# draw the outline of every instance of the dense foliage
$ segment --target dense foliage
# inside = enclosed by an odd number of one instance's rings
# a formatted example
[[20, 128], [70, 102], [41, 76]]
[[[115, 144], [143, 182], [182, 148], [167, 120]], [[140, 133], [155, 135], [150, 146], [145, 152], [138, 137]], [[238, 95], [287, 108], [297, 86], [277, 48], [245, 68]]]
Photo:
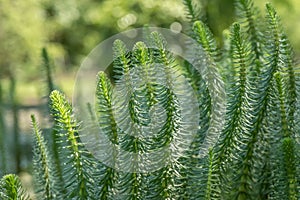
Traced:
[[[288, 199], [295, 200], [300, 198], [299, 165], [300, 104], [299, 100], [300, 90], [299, 69], [293, 59], [293, 52], [276, 11], [270, 4], [266, 4], [266, 17], [261, 19], [251, 0], [235, 0], [235, 6], [238, 20], [231, 26], [229, 37], [225, 38], [223, 50], [218, 48], [216, 40], [206, 24], [198, 20], [197, 10], [190, 0], [185, 1], [191, 25], [190, 35], [197, 43], [199, 47], [190, 51], [195, 61], [195, 66], [190, 63], [177, 62], [173, 54], [167, 51], [167, 43], [159, 33], [155, 32], [149, 34], [146, 41], [136, 43], [132, 50], [128, 49], [122, 41], [118, 40], [114, 43], [113, 77], [109, 77], [103, 72], [99, 72], [97, 82], [95, 116], [91, 115], [91, 129], [98, 129], [99, 134], [104, 134], [116, 148], [108, 149], [107, 153], [115, 162], [109, 165], [96, 159], [87, 149], [79, 136], [85, 130], [75, 118], [72, 106], [61, 92], [55, 90], [50, 95], [50, 111], [54, 121], [53, 132], [56, 146], [54, 150], [49, 147], [33, 116], [32, 120], [35, 144], [34, 151], [34, 173], [36, 177], [37, 194], [40, 199], [217, 199]], [[24, 195], [17, 178], [12, 175], [2, 177], [0, 195], [13, 196]], [[220, 134], [217, 143], [203, 155], [201, 147], [211, 132]], [[197, 130], [194, 138], [187, 149], [181, 142], [184, 137], [189, 134], [190, 128], [196, 126]], [[153, 151], [162, 147], [166, 153], [156, 155], [156, 160], [141, 159], [141, 154]], [[151, 138], [145, 136], [143, 131], [150, 132], [156, 125], [151, 122], [154, 118], [162, 122], [160, 131]], [[166, 165], [154, 171], [138, 171], [143, 165], [159, 163], [166, 160]], [[219, 118], [217, 110], [222, 102], [226, 102], [225, 122], [215, 123]], [[192, 102], [186, 88], [188, 83], [182, 80], [186, 79], [192, 88], [198, 102]], [[221, 83], [225, 84], [226, 99], [218, 99], [219, 92]], [[130, 172], [122, 167], [130, 159], [135, 165], [129, 166]], [[180, 98], [185, 100], [187, 110], [181, 110]], [[182, 97], [176, 96], [174, 89], [180, 87]], [[193, 113], [199, 108], [199, 119], [195, 120]], [[158, 103], [164, 111], [152, 107]], [[132, 152], [133, 154], [119, 154], [119, 152]], [[199, 49], [206, 54], [200, 56]], [[163, 120], [159, 120], [162, 115], [167, 117]]]

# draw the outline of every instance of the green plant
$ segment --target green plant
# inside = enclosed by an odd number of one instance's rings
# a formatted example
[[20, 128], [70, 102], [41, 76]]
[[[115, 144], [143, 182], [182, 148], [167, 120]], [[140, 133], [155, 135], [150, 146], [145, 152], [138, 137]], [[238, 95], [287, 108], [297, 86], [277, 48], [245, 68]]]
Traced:
[[14, 200], [28, 200], [29, 198], [25, 191], [21, 185], [21, 183], [19, 179], [16, 175], [12, 174], [8, 174], [8, 175], [3, 176], [1, 180], [0, 181], [0, 189], [1, 187], [0, 193], [0, 197], [1, 199]]
[[[62, 173], [58, 173], [57, 169], [51, 160], [53, 156], [49, 151], [43, 135], [32, 116], [35, 141], [34, 156], [34, 171], [38, 178], [37, 185], [42, 199], [194, 199], [300, 199], [299, 144], [300, 123], [299, 92], [299, 69], [293, 60], [292, 49], [282, 27], [279, 17], [270, 4], [266, 5], [266, 20], [261, 19], [255, 11], [252, 0], [236, 0], [237, 22], [231, 26], [228, 40], [224, 41], [224, 49], [220, 50], [209, 28], [203, 22], [198, 21], [191, 1], [186, 1], [192, 25], [191, 35], [200, 47], [191, 51], [191, 56], [197, 60], [195, 68], [191, 63], [177, 62], [173, 55], [166, 49], [167, 43], [158, 32], [151, 33], [146, 41], [136, 43], [132, 50], [128, 50], [121, 40], [114, 41], [114, 50], [113, 76], [109, 77], [103, 72], [99, 72], [97, 81], [95, 117], [91, 111], [92, 126], [87, 129], [82, 129], [75, 117], [71, 105], [62, 93], [54, 90], [50, 95], [51, 114], [54, 119], [54, 130]], [[93, 129], [106, 136], [115, 147], [105, 151], [113, 161], [109, 166], [98, 160], [88, 151], [78, 134], [88, 134]], [[217, 110], [224, 99], [215, 95], [214, 91], [219, 91], [221, 82], [225, 82], [226, 98], [226, 109], [224, 125], [221, 120], [214, 124], [213, 119], [219, 118]], [[200, 156], [202, 146], [210, 132], [221, 132], [217, 142], [204, 156]], [[165, 115], [160, 131], [150, 137], [143, 135], [145, 127], [152, 127], [152, 118], [161, 119], [161, 115]], [[180, 142], [181, 137], [190, 134], [189, 125], [199, 127], [191, 143], [186, 149]], [[181, 109], [179, 99], [173, 90], [180, 84], [183, 98], [186, 103], [187, 111]], [[141, 159], [143, 153], [151, 152], [164, 146], [164, 151], [153, 159]], [[139, 171], [143, 165], [167, 163], [154, 171]], [[188, 82], [198, 102], [194, 104], [189, 98], [192, 94], [187, 93], [185, 78]], [[193, 124], [193, 112], [199, 108], [199, 124]], [[153, 111], [153, 107], [159, 103], [165, 112], [158, 109]], [[126, 159], [132, 161], [131, 166], [123, 165]], [[204, 64], [208, 70], [204, 73], [200, 73]], [[207, 83], [207, 77], [216, 77]], [[120, 153], [121, 148], [130, 154]], [[177, 153], [176, 159], [170, 155]], [[150, 135], [152, 129], [146, 129]]]

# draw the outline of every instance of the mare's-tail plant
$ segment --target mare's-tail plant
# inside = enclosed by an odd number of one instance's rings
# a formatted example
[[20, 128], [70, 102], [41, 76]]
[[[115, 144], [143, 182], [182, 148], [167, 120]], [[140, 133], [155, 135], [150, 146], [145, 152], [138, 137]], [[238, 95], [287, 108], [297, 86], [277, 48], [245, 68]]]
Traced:
[[10, 174], [3, 176], [1, 180], [0, 181], [0, 199], [11, 200], [28, 200], [30, 199], [28, 195], [22, 186], [19, 177], [13, 174]]
[[35, 172], [36, 187], [37, 195], [46, 200], [51, 199], [58, 199], [59, 195], [60, 187], [62, 186], [59, 180], [57, 169], [53, 160], [52, 156], [48, 150], [47, 144], [42, 134], [34, 116], [31, 116], [35, 143], [33, 148], [34, 156], [33, 168]]
[[[42, 48], [42, 61], [43, 61], [42, 65], [44, 69], [45, 73], [46, 91], [47, 101], [46, 106], [47, 104], [47, 116], [50, 112], [51, 113], [49, 105], [51, 101], [50, 100], [50, 95], [53, 90], [55, 90], [56, 86], [53, 79], [54, 73], [54, 67], [50, 57], [46, 48]], [[48, 141], [48, 145], [52, 147], [49, 150], [53, 157], [53, 161], [54, 165], [57, 172], [56, 176], [59, 180], [60, 186], [62, 186], [64, 181], [62, 177], [62, 170], [60, 164], [59, 150], [57, 142], [58, 138], [57, 129], [53, 128], [48, 131], [51, 132], [50, 137], [49, 134], [44, 138]], [[63, 187], [60, 187], [62, 192], [64, 191]], [[52, 115], [51, 121], [53, 121], [53, 117]]]
[[[87, 106], [91, 115], [90, 127], [81, 127], [75, 116], [72, 106], [61, 92], [53, 91], [50, 95], [50, 111], [54, 121], [54, 131], [59, 163], [59, 168], [53, 163], [54, 156], [34, 118], [32, 118], [35, 145], [34, 150], [34, 172], [36, 179], [38, 198], [43, 199], [203, 199], [247, 200], [252, 199], [300, 199], [299, 138], [300, 129], [299, 70], [293, 59], [293, 52], [276, 11], [270, 4], [266, 5], [266, 19], [260, 17], [251, 0], [235, 0], [237, 21], [229, 29], [229, 37], [225, 39], [223, 50], [218, 44], [208, 26], [199, 19], [198, 8], [193, 7], [193, 1], [185, 0], [191, 25], [189, 33], [198, 46], [188, 46], [190, 54], [194, 63], [182, 62], [168, 50], [166, 40], [157, 32], [148, 33], [144, 42], [137, 42], [131, 50], [120, 40], [116, 40], [113, 47], [114, 57], [112, 75], [108, 76], [104, 71], [97, 74], [95, 107]], [[89, 152], [86, 144], [80, 136], [91, 132], [96, 133], [96, 137], [91, 138], [98, 146], [94, 149], [101, 153], [101, 161], [96, 158], [100, 155]], [[211, 135], [217, 137], [216, 143], [205, 151], [202, 147], [204, 143], [212, 143]], [[0, 188], [0, 195], [11, 195], [7, 189]], [[184, 142], [191, 134], [193, 139], [188, 145]], [[221, 89], [225, 89], [226, 96], [219, 96]], [[218, 111], [225, 104], [226, 112]], [[147, 156], [149, 152], [155, 157]]]

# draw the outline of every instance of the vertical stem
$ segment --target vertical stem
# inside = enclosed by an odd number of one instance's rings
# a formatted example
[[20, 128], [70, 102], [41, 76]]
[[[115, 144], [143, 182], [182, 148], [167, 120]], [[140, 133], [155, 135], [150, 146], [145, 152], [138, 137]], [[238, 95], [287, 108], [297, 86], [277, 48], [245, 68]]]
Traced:
[[46, 76], [47, 76], [46, 78], [48, 90], [48, 95], [50, 95], [50, 94], [54, 89], [54, 87], [52, 75], [52, 69], [50, 64], [50, 60], [46, 48], [43, 48], [42, 51], [42, 56], [44, 61], [44, 65], [46, 69]]
[[3, 101], [3, 93], [2, 89], [1, 80], [0, 81], [0, 159], [1, 157], [0, 164], [0, 172], [3, 172], [4, 174], [0, 174], [0, 176], [4, 175], [6, 173], [6, 168], [7, 170], [6, 163], [6, 159], [5, 146], [4, 148], [5, 142], [5, 126], [4, 122]]
[[21, 170], [21, 164], [20, 166], [21, 160], [20, 142], [19, 139], [19, 124], [18, 107], [16, 97], [16, 82], [15, 78], [11, 72], [9, 75], [10, 83], [10, 87], [9, 91], [11, 106], [13, 117], [13, 136], [15, 155], [16, 173], [19, 173]]
[[[66, 189], [64, 188], [63, 171], [61, 165], [61, 161], [59, 155], [59, 146], [56, 142], [60, 139], [56, 136], [59, 134], [57, 130], [54, 127], [51, 131], [51, 136], [50, 140], [51, 148], [54, 159], [54, 164], [57, 171], [57, 175], [60, 183], [60, 192], [65, 193], [66, 193]], [[50, 59], [46, 48], [43, 48], [42, 51], [43, 65], [45, 68], [46, 72], [47, 92], [48, 99], [47, 100], [47, 106], [51, 105], [50, 104], [50, 99], [49, 97], [52, 91], [54, 90], [54, 86], [52, 74], [52, 67], [50, 63]], [[51, 113], [50, 110], [49, 106], [48, 109], [48, 113]], [[53, 118], [51, 118], [51, 121], [53, 121]]]

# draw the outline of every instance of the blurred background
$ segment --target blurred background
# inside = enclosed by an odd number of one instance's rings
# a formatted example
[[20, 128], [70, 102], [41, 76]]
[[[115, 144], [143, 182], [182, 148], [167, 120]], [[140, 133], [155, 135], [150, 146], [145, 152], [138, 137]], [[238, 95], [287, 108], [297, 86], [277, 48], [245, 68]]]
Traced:
[[[0, 177], [6, 173], [18, 173], [25, 176], [26, 172], [30, 172], [32, 152], [32, 142], [30, 114], [34, 113], [40, 121], [41, 127], [48, 129], [47, 96], [49, 92], [49, 86], [47, 82], [47, 71], [42, 56], [42, 48], [47, 48], [50, 59], [50, 68], [56, 88], [60, 88], [71, 99], [73, 86], [78, 68], [83, 60], [94, 47], [102, 41], [111, 36], [122, 31], [147, 25], [180, 30], [184, 32], [187, 28], [187, 22], [184, 5], [181, 0], [132, 0], [128, 1], [120, 0], [86, 0], [82, 1], [74, 0], [0, 0]], [[220, 42], [222, 37], [222, 31], [230, 26], [234, 20], [233, 0], [195, 0], [201, 3], [201, 15], [208, 24]], [[270, 0], [282, 18], [282, 22], [294, 47], [296, 58], [300, 56], [300, 0]], [[254, 0], [256, 6], [260, 8], [263, 16], [265, 0]]]

